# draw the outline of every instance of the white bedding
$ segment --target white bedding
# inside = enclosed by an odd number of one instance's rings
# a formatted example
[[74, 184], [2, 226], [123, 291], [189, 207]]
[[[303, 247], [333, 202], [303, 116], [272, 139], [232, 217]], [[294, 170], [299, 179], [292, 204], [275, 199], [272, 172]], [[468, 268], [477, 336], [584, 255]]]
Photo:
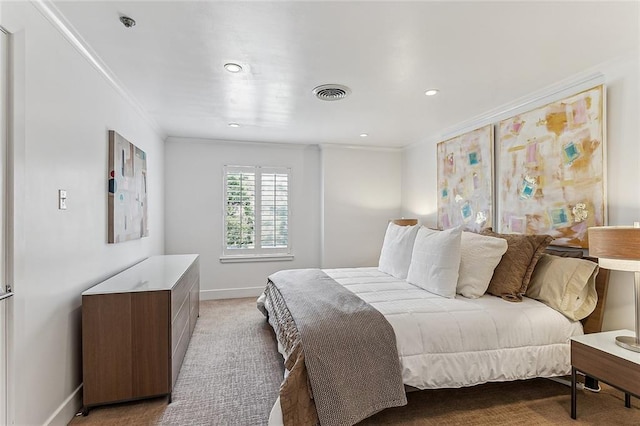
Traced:
[[404, 383], [420, 389], [463, 387], [493, 381], [503, 381], [570, 374], [570, 336], [583, 334], [581, 323], [568, 320], [564, 315], [535, 300], [526, 298], [520, 303], [508, 302], [489, 294], [474, 300], [457, 295], [454, 300], [438, 296], [372, 268], [344, 268], [323, 270], [332, 278], [353, 292], [381, 312], [391, 324], [395, 332], [402, 369]]
[[[456, 294], [455, 300], [439, 296], [372, 268], [341, 268], [323, 270], [331, 277], [381, 312], [393, 327], [402, 369], [403, 383], [419, 389], [454, 388], [474, 385], [492, 381], [508, 381], [538, 377], [552, 377], [570, 374], [570, 336], [583, 334], [581, 323], [572, 321], [543, 303], [525, 297], [521, 303], [509, 302], [488, 294], [477, 299], [469, 299]], [[282, 415], [278, 398], [271, 413], [269, 425], [282, 425]]]

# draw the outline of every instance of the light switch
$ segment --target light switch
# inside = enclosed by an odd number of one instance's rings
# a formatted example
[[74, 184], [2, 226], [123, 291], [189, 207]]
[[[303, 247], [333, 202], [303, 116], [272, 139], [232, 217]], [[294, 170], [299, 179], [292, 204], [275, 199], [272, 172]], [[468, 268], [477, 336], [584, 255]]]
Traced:
[[67, 209], [66, 198], [67, 200], [67, 191], [65, 190], [60, 189], [59, 192], [59, 208], [60, 210], [64, 210]]

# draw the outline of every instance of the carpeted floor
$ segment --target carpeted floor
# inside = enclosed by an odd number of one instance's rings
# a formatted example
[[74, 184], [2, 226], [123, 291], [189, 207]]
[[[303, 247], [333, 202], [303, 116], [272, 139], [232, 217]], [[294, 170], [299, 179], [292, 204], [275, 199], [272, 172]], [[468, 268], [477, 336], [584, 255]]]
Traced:
[[[70, 425], [266, 425], [283, 375], [282, 359], [278, 353], [273, 333], [260, 312], [255, 308], [255, 298], [201, 302], [200, 315], [173, 394], [173, 402], [167, 406], [165, 398], [94, 408], [87, 417], [74, 417]], [[426, 391], [408, 393], [408, 406], [385, 410], [360, 424], [367, 425], [552, 425], [604, 424], [640, 425], [640, 404], [633, 398], [633, 409], [624, 409], [624, 394], [605, 385], [600, 393], [578, 391], [578, 421], [570, 420], [570, 388], [549, 380], [536, 379], [527, 381], [486, 384], [469, 388]]]

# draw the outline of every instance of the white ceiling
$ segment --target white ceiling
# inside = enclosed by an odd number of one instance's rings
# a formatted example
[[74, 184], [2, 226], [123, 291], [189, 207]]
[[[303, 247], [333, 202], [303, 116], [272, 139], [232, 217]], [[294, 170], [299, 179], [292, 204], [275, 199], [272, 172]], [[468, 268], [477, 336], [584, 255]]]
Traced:
[[[450, 127], [639, 48], [639, 2], [362, 2], [326, 2], [102, 1], [55, 1], [55, 6], [168, 136], [292, 143], [325, 143], [399, 147], [427, 139]], [[312, 88], [325, 83], [340, 83], [352, 88], [351, 96], [341, 101], [327, 102], [314, 98]], [[137, 20], [137, 26], [127, 30], [118, 20], [123, 13]], [[222, 68], [226, 62], [240, 63], [245, 70], [233, 75]], [[424, 90], [435, 87], [441, 90], [436, 97], [425, 97]], [[229, 128], [230, 121], [242, 125], [238, 128]], [[358, 137], [365, 131], [369, 138]]]

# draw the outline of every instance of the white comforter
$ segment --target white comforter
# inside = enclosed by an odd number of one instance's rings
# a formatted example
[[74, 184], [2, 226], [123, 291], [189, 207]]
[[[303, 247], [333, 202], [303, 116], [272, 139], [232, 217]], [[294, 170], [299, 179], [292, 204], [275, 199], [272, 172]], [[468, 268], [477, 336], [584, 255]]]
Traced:
[[[570, 336], [583, 334], [581, 323], [571, 321], [555, 310], [537, 301], [525, 297], [522, 303], [509, 302], [488, 294], [478, 299], [468, 299], [458, 295], [452, 300], [430, 293], [403, 280], [399, 280], [374, 268], [342, 268], [323, 271], [381, 312], [393, 327], [402, 369], [403, 383], [419, 389], [454, 388], [474, 385], [492, 381], [508, 381], [538, 377], [552, 377], [570, 374]], [[271, 412], [269, 426], [283, 425], [282, 414], [278, 397]]]
[[494, 296], [486, 295], [478, 299], [468, 299], [458, 295], [453, 299], [443, 298], [372, 268], [344, 268], [323, 270], [331, 277], [380, 311], [387, 319], [395, 331], [405, 384], [421, 389], [462, 387], [488, 382], [566, 375], [570, 373], [570, 336], [583, 334], [581, 322], [573, 322], [558, 312], [539, 302], [526, 298], [520, 303], [508, 302]]

